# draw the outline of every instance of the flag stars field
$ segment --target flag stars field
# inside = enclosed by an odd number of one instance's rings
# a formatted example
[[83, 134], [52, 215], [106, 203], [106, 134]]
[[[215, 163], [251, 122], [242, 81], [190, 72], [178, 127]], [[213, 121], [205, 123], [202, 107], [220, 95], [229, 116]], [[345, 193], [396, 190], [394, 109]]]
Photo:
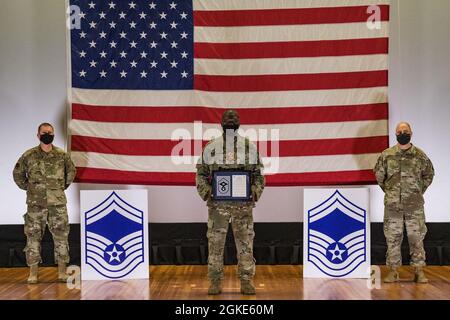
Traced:
[[[81, 30], [76, 31], [77, 37], [72, 33], [72, 48], [78, 55], [72, 55], [73, 82], [76, 86], [106, 88], [112, 85], [117, 87], [126, 86], [130, 89], [137, 86], [143, 88], [153, 86], [155, 82], [141, 82], [140, 79], [145, 79], [152, 75], [158, 75], [160, 79], [167, 79], [164, 85], [156, 83], [156, 87], [164, 88], [168, 85], [174, 87], [180, 84], [182, 88], [192, 87], [193, 78], [185, 76], [193, 72], [193, 42], [187, 41], [193, 27], [192, 14], [189, 16], [187, 9], [192, 10], [192, 6], [184, 3], [180, 5], [177, 1], [165, 2], [124, 1], [126, 2], [110, 1], [105, 3], [101, 1], [72, 0], [73, 4], [80, 6], [83, 18], [88, 20], [89, 24], [82, 24]], [[94, 68], [104, 70], [107, 74], [91, 73], [86, 71]], [[182, 68], [187, 73], [169, 73], [168, 69]], [[113, 73], [106, 71], [113, 68], [118, 68], [126, 73], [121, 72]], [[178, 40], [185, 40], [182, 45]], [[184, 62], [177, 61], [181, 57]], [[89, 59], [84, 63], [84, 57]], [[87, 73], [80, 73], [82, 69]], [[95, 64], [89, 62], [95, 60]], [[129, 81], [139, 81], [134, 83]]]

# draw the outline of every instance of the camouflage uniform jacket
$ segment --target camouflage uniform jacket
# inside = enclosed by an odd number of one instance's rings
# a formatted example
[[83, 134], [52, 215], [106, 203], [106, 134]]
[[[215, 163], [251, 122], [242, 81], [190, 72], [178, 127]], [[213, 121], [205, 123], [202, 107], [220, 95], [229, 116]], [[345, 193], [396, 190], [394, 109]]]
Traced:
[[[208, 207], [222, 206], [228, 206], [255, 207], [255, 201], [258, 201], [263, 191], [265, 184], [265, 179], [262, 173], [263, 166], [256, 147], [249, 139], [236, 134], [234, 137], [234, 148], [227, 149], [224, 140], [226, 134], [209, 142], [204, 148], [197, 165], [196, 184], [198, 193], [203, 200], [207, 202]], [[214, 201], [211, 197], [211, 180], [213, 172], [219, 170], [239, 170], [251, 172], [251, 189], [255, 196], [254, 201], [244, 202], [237, 202], [219, 201]], [[226, 152], [234, 149], [234, 152]]]
[[407, 150], [401, 150], [397, 145], [385, 150], [380, 156], [374, 169], [374, 172], [378, 183], [385, 193], [385, 197], [384, 201], [385, 205], [399, 209], [411, 209], [423, 207], [424, 203], [423, 194], [432, 182], [434, 175], [434, 169], [432, 163], [423, 151], [417, 147], [413, 146]]
[[27, 204], [33, 206], [62, 205], [67, 203], [64, 191], [74, 180], [76, 172], [75, 166], [69, 156], [61, 149], [54, 146], [51, 151], [47, 153], [42, 150], [40, 145], [25, 152], [17, 162], [13, 171], [13, 177], [16, 184], [22, 189], [27, 191]]

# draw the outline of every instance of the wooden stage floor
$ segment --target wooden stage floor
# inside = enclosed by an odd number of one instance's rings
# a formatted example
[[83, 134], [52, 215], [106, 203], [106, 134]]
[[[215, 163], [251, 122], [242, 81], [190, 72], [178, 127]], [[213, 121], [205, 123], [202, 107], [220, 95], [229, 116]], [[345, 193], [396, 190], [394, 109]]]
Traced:
[[[28, 273], [28, 268], [6, 268], [0, 269], [0, 300], [52, 300], [56, 299], [67, 300], [89, 300], [126, 299], [139, 300], [145, 299], [160, 300], [204, 300], [208, 299], [223, 300], [231, 299], [236, 300], [246, 299], [255, 300], [376, 300], [450, 300], [450, 266], [439, 267], [431, 266], [426, 268], [426, 274], [430, 280], [429, 284], [418, 285], [412, 282], [413, 275], [411, 267], [403, 267], [400, 272], [401, 282], [394, 284], [381, 284], [381, 289], [369, 289], [366, 280], [356, 279], [347, 280], [343, 279], [302, 279], [302, 266], [280, 265], [272, 266], [258, 265], [254, 281], [257, 292], [256, 296], [242, 296], [239, 292], [239, 282], [236, 276], [236, 266], [225, 266], [225, 279], [223, 285], [223, 294], [216, 296], [207, 296], [208, 281], [206, 279], [207, 266], [185, 266], [150, 266], [150, 280], [108, 281], [83, 281], [80, 289], [69, 289], [66, 284], [56, 283], [56, 268], [40, 268], [40, 283], [36, 285], [27, 285], [26, 280]], [[386, 274], [386, 268], [382, 267], [382, 275]]]

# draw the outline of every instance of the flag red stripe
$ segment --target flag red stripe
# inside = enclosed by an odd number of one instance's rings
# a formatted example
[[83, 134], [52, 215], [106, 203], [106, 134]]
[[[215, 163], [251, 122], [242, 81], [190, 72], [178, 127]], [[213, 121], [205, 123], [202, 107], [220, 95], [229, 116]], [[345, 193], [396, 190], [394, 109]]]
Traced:
[[[309, 156], [357, 154], [377, 153], [383, 151], [388, 143], [388, 136], [373, 137], [338, 139], [306, 140], [279, 141], [279, 156], [282, 157]], [[174, 147], [181, 143], [180, 141], [162, 140], [138, 140], [112, 139], [78, 136], [74, 135], [72, 138], [72, 151], [89, 152], [136, 156], [170, 156]], [[197, 156], [201, 154], [201, 149], [208, 141], [185, 140], [182, 145], [186, 148], [183, 150], [184, 154], [175, 154], [182, 156]], [[266, 150], [263, 154], [269, 156], [278, 156], [277, 154], [271, 154], [277, 150], [272, 150], [271, 142], [258, 142], [259, 151]], [[196, 149], [194, 143], [201, 143], [201, 148], [198, 144]]]
[[195, 173], [156, 172], [135, 172], [93, 168], [77, 167], [77, 172], [75, 182], [84, 183], [94, 183], [117, 184], [155, 185], [178, 185], [195, 186]]
[[320, 41], [281, 42], [229, 43], [194, 43], [194, 58], [225, 59], [247, 59], [270, 58], [314, 57], [331, 56], [365, 55], [376, 54], [388, 54], [389, 38], [376, 38], [374, 39], [338, 40]]
[[298, 173], [279, 174], [266, 176], [266, 186], [310, 186], [333, 185], [339, 185], [343, 184], [348, 185], [357, 185], [376, 184], [376, 180], [372, 170], [361, 170], [357, 171], [350, 171], [328, 172]]
[[[388, 118], [388, 103], [381, 103], [375, 104], [344, 106], [312, 107], [290, 107], [268, 108], [261, 109], [259, 108], [237, 108], [242, 125], [268, 124], [311, 123], [330, 122], [353, 121], [379, 120]], [[77, 104], [72, 104], [72, 119], [79, 120], [119, 123], [190, 123], [196, 121], [200, 121], [204, 123], [220, 123], [224, 108], [200, 107], [150, 107], [96, 106]]]
[[[154, 172], [137, 172], [110, 170], [93, 168], [79, 168], [77, 170], [76, 182], [87, 183], [126, 184], [151, 185], [178, 185], [195, 186], [195, 173], [178, 173], [172, 172], [168, 173]], [[323, 172], [311, 173], [295, 173], [271, 175], [266, 176], [266, 186], [309, 186], [351, 184], [375, 184], [375, 178], [372, 170], [361, 170], [359, 171]]]
[[355, 72], [339, 73], [301, 74], [275, 75], [239, 76], [194, 75], [194, 88], [198, 90], [221, 92], [237, 92], [278, 91], [301, 90], [318, 90], [337, 89], [360, 88], [378, 87], [387, 86], [388, 82], [388, 74], [387, 70], [382, 70], [378, 71]]
[[[367, 13], [368, 5], [364, 6], [344, 7], [316, 8], [303, 8], [281, 9], [259, 10], [238, 10], [216, 11], [194, 11], [194, 26], [220, 27], [237, 26], [256, 26], [279, 25], [295, 25], [345, 23], [366, 22], [373, 13]], [[380, 5], [381, 21], [389, 21], [389, 5]]]

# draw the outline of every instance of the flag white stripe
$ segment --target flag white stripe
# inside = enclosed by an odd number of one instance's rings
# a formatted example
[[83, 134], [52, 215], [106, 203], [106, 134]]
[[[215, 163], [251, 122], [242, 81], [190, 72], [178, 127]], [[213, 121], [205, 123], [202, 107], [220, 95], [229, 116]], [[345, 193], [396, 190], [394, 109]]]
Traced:
[[194, 64], [195, 74], [210, 75], [225, 75], [230, 76], [243, 75], [292, 74], [309, 74], [328, 73], [357, 72], [383, 70], [388, 69], [388, 56], [385, 54], [367, 55], [353, 56], [331, 57], [297, 58], [249, 59], [226, 60], [218, 59], [195, 59]]
[[305, 8], [336, 7], [381, 5], [386, 4], [390, 4], [390, 0], [344, 0], [346, 1], [339, 0], [280, 0], [276, 1], [272, 0], [253, 0], [249, 1], [235, 0], [193, 0], [193, 6], [194, 10], [207, 10], [211, 11], [222, 10], [243, 10], [276, 9]]
[[[91, 153], [81, 152], [72, 152], [72, 159], [77, 167], [87, 167], [127, 171], [148, 172], [196, 172], [195, 165], [199, 157], [175, 157], [172, 160], [170, 156], [130, 156], [110, 154]], [[281, 173], [325, 172], [367, 170], [371, 170], [379, 154], [364, 154], [360, 155], [349, 155], [315, 156], [303, 157], [261, 158], [265, 167], [264, 174]], [[185, 164], [176, 164], [175, 161], [185, 161]]]
[[388, 87], [375, 87], [369, 88], [326, 90], [317, 90], [274, 92], [232, 92], [228, 93], [216, 92], [208, 92], [192, 90], [175, 91], [121, 90], [97, 90], [72, 88], [72, 103], [100, 106], [148, 106], [173, 107], [180, 106], [230, 108], [264, 108], [300, 106], [340, 106], [379, 103], [386, 103], [388, 99]]
[[[220, 136], [222, 133], [219, 124], [202, 124], [201, 127], [196, 128], [193, 123], [119, 123], [99, 122], [79, 120], [71, 120], [70, 127], [72, 135], [76, 135], [103, 138], [118, 139], [170, 140], [179, 140], [180, 134], [185, 139], [198, 139], [209, 140], [210, 138]], [[362, 121], [319, 123], [281, 124], [259, 125], [242, 125], [239, 131], [244, 133], [247, 131], [251, 140], [255, 138], [250, 136], [252, 132], [257, 134], [259, 129], [263, 129], [268, 130], [267, 137], [260, 135], [257, 138], [262, 141], [270, 141], [276, 139], [276, 132], [270, 132], [271, 128], [279, 130], [279, 140], [285, 141], [294, 140], [337, 139], [346, 138], [384, 136], [387, 132], [387, 120], [375, 120], [373, 121]]]
[[194, 42], [219, 43], [244, 43], [267, 42], [308, 41], [348, 40], [354, 39], [381, 38], [388, 37], [389, 29], [389, 22], [380, 22], [381, 27], [378, 29], [369, 29], [366, 22], [360, 23], [348, 23], [326, 24], [302, 25], [264, 26], [221, 27], [194, 27]]

